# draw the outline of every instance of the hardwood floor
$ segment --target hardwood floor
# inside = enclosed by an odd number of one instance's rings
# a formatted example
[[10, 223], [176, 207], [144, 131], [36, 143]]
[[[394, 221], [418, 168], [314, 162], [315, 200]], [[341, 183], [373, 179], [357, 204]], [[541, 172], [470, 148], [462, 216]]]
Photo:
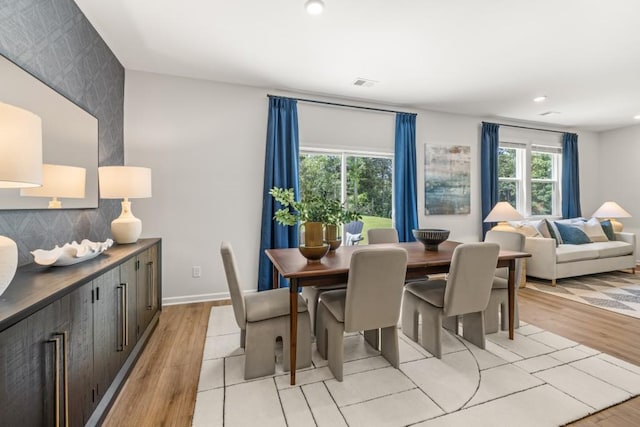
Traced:
[[[214, 305], [223, 305], [224, 301], [164, 307], [159, 324], [105, 420], [104, 426], [190, 426], [194, 409], [197, 385], [210, 309]], [[640, 366], [640, 320], [524, 288], [519, 291], [520, 319]], [[571, 424], [578, 427], [629, 426], [640, 426], [640, 396]]]

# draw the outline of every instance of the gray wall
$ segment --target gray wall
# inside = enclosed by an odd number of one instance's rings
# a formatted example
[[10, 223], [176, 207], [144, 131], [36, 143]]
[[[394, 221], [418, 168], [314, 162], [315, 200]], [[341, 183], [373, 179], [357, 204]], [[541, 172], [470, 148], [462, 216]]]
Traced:
[[[26, 70], [95, 116], [99, 123], [99, 139], [98, 150], [99, 166], [124, 164], [123, 119], [124, 91], [124, 68], [72, 0], [0, 0], [0, 53]], [[118, 200], [100, 200], [98, 209], [50, 211], [44, 210], [12, 211], [0, 210], [0, 234], [14, 239], [18, 245], [20, 266], [33, 261], [29, 251], [40, 248], [47, 249], [75, 240], [87, 238], [96, 241], [103, 241], [110, 236], [110, 221], [119, 215], [120, 205]]]

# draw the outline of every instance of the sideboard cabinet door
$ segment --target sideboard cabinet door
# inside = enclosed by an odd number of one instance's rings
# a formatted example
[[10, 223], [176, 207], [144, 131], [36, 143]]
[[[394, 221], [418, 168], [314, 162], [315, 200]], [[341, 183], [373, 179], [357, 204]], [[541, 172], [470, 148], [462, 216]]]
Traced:
[[91, 394], [90, 381], [93, 350], [86, 345], [91, 342], [91, 327], [87, 328], [86, 319], [90, 310], [87, 288], [83, 286], [0, 333], [0, 378], [3, 382], [0, 387], [0, 424], [10, 426], [63, 426], [67, 417], [69, 426], [82, 426], [91, 412]]
[[158, 301], [159, 297], [158, 282], [159, 267], [157, 246], [153, 246], [145, 251], [138, 255], [137, 270], [137, 283], [138, 291], [137, 295], [138, 315], [138, 337], [144, 332], [158, 310]]

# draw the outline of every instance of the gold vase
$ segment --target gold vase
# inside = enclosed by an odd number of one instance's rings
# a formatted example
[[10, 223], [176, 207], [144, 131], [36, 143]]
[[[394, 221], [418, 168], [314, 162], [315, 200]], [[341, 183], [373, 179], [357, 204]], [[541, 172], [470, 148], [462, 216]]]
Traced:
[[303, 256], [307, 257], [307, 262], [311, 263], [318, 262], [328, 253], [330, 247], [328, 243], [324, 243], [324, 224], [320, 222], [307, 222], [300, 225], [299, 232], [299, 249]]
[[339, 235], [339, 226], [334, 224], [325, 224], [325, 242], [329, 244], [330, 250], [334, 250], [338, 248], [341, 244], [341, 239]]

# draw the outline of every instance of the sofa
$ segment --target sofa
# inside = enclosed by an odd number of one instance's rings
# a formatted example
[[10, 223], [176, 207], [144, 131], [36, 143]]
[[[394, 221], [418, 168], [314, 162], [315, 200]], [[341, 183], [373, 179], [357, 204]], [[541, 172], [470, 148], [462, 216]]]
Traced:
[[574, 218], [574, 219], [555, 221], [546, 220], [536, 221], [524, 221], [511, 224], [516, 230], [526, 235], [524, 251], [533, 255], [526, 260], [526, 275], [547, 280], [555, 287], [557, 279], [626, 269], [631, 269], [635, 274], [636, 258], [635, 254], [636, 242], [635, 233], [614, 232], [612, 228], [607, 228], [611, 225], [594, 219]]

